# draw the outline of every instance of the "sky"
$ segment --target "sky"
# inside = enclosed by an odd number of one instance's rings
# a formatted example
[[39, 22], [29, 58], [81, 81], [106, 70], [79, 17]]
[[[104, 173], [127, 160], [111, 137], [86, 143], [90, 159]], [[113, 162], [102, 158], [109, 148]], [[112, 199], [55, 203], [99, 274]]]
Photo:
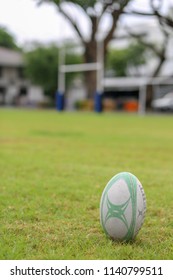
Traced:
[[[35, 0], [0, 0], [0, 26], [4, 26], [9, 31], [13, 34], [16, 39], [17, 43], [21, 46], [23, 46], [30, 42], [34, 41], [38, 41], [43, 43], [56, 42], [61, 41], [65, 38], [75, 38], [75, 34], [68, 23], [64, 19], [58, 12], [55, 6], [48, 4], [44, 4], [38, 7]], [[72, 11], [81, 23], [80, 25], [83, 27], [83, 32], [85, 32], [87, 37], [88, 23], [84, 15], [83, 16], [80, 10], [77, 14], [71, 7], [70, 13]], [[148, 9], [148, 0], [134, 0], [133, 6], [137, 9], [146, 10]], [[166, 3], [171, 2], [173, 3], [173, 0], [165, 0]], [[131, 17], [129, 21], [134, 21]]]

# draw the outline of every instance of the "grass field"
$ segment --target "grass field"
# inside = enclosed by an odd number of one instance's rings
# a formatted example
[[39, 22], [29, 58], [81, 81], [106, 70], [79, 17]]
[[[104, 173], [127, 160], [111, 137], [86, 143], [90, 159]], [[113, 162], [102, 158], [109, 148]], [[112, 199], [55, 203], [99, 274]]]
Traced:
[[[157, 115], [141, 117], [133, 114], [102, 114], [98, 115], [93, 113], [58, 113], [54, 111], [40, 111], [8, 110], [0, 109], [0, 259], [121, 259], [173, 259], [173, 116], [165, 115], [161, 116]], [[143, 185], [147, 199], [147, 211], [144, 224], [135, 241], [130, 243], [118, 243], [107, 238], [101, 228], [99, 218], [99, 205], [102, 192], [105, 186], [111, 177], [120, 171], [129, 171], [136, 175]]]

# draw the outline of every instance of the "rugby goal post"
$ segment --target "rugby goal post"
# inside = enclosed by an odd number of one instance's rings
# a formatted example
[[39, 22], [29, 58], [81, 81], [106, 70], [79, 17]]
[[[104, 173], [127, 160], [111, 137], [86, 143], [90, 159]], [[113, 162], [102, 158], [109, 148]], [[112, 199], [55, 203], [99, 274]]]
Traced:
[[65, 95], [64, 97], [66, 87], [65, 84], [65, 77], [66, 73], [78, 72], [95, 71], [96, 71], [97, 75], [96, 89], [94, 95], [94, 109], [97, 113], [102, 111], [102, 100], [103, 86], [104, 72], [103, 51], [103, 43], [101, 40], [97, 40], [97, 61], [93, 63], [74, 64], [68, 65], [65, 64], [65, 48], [61, 48], [59, 52], [59, 59], [58, 80], [58, 89], [56, 93], [56, 108], [59, 112], [60, 111], [64, 110], [65, 104]]

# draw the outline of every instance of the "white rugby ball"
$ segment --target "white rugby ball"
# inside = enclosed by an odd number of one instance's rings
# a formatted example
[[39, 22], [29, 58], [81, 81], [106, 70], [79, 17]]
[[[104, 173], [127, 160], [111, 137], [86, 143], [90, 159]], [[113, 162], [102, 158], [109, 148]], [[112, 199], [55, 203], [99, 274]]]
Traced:
[[142, 185], [136, 176], [128, 172], [121, 172], [114, 176], [108, 183], [103, 191], [100, 203], [100, 217], [101, 225], [106, 235], [115, 240], [126, 241], [133, 240], [142, 226], [144, 220], [146, 209], [146, 197]]

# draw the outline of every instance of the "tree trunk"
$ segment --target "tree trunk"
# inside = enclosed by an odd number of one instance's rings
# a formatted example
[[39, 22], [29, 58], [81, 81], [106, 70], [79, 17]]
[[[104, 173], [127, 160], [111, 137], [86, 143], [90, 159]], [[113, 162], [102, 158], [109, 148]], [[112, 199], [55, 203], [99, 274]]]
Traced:
[[[95, 70], [91, 71], [89, 71], [85, 72], [84, 79], [85, 85], [87, 92], [87, 97], [88, 99], [93, 98], [95, 92], [97, 87], [97, 71]], [[84, 63], [93, 63], [97, 62], [97, 48], [96, 43], [94, 40], [87, 43], [86, 42], [84, 57]]]
[[87, 93], [87, 99], [92, 99], [94, 95], [94, 94], [96, 91], [96, 84], [97, 82], [96, 71], [89, 71], [85, 73], [84, 80]]
[[151, 109], [151, 103], [153, 99], [153, 88], [151, 84], [148, 84], [146, 90], [146, 95], [147, 93], [146, 100], [146, 105], [147, 109]]

